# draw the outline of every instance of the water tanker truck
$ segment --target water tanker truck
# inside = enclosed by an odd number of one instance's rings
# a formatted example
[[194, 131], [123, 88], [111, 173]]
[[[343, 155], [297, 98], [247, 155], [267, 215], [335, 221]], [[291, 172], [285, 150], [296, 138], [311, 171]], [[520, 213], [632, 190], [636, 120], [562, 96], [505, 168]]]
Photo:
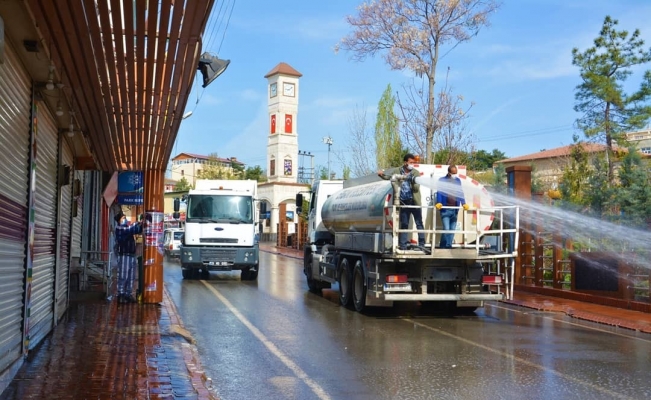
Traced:
[[[424, 230], [415, 229], [412, 219], [408, 229], [399, 230], [399, 213], [402, 206], [398, 202], [402, 175], [392, 175], [389, 181], [381, 179], [376, 175], [344, 181], [320, 180], [313, 185], [309, 194], [308, 225], [308, 239], [304, 249], [304, 271], [310, 291], [316, 293], [337, 283], [339, 289], [339, 299], [342, 305], [362, 311], [369, 306], [392, 306], [395, 301], [417, 301], [424, 305], [440, 305], [461, 311], [473, 311], [485, 301], [506, 299], [512, 295], [514, 258], [517, 254], [519, 211], [517, 206], [507, 205], [497, 206], [484, 186], [465, 175], [465, 169], [459, 176], [464, 197], [469, 208], [459, 207], [457, 226], [448, 231], [443, 230], [435, 202], [437, 190], [445, 190], [439, 180], [447, 171], [447, 166], [435, 165], [418, 165], [420, 177], [416, 179], [420, 186]], [[437, 248], [442, 233], [454, 233], [453, 248]], [[406, 250], [399, 249], [397, 235], [405, 231], [414, 245]], [[426, 235], [426, 245], [420, 248], [416, 239], [419, 232]], [[303, 194], [297, 194], [296, 201], [299, 214], [303, 199]]]

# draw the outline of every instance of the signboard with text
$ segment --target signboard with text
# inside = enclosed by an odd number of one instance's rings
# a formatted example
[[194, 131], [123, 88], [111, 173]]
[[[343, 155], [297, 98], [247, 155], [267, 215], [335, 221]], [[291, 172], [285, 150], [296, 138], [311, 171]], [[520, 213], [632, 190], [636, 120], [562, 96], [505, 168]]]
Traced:
[[118, 190], [117, 203], [127, 205], [141, 205], [144, 203], [143, 194], [143, 173], [140, 171], [125, 171], [118, 174]]

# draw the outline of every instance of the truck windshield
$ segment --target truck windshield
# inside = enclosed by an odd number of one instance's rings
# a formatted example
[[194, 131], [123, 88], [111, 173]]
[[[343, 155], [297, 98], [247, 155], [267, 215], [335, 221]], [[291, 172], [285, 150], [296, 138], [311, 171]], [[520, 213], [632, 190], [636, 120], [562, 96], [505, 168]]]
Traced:
[[227, 223], [242, 223], [249, 224], [253, 223], [253, 204], [252, 197], [248, 196], [224, 195], [190, 195], [188, 198], [186, 222], [204, 222]]

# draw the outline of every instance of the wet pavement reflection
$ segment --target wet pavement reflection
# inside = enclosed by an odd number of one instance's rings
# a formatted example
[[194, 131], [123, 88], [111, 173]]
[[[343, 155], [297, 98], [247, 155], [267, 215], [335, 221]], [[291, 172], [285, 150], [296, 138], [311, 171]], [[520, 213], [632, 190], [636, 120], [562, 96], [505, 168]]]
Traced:
[[647, 379], [651, 365], [651, 335], [627, 331], [576, 320], [562, 314], [536, 311], [494, 301], [470, 315], [454, 315], [445, 310], [421, 307], [418, 303], [400, 303], [391, 308], [378, 308], [362, 314], [339, 306], [336, 286], [319, 296], [308, 293], [300, 260], [261, 252], [261, 269], [257, 282], [242, 282], [236, 272], [212, 273], [207, 281], [182, 280], [179, 265], [167, 264], [165, 272], [166, 285], [187, 327], [195, 337], [207, 375], [213, 379], [215, 389], [221, 399], [364, 399], [368, 398], [387, 399], [405, 398], [422, 399], [501, 398], [505, 399], [580, 398], [603, 399], [618, 398], [631, 399], [651, 397], [651, 382]]
[[1, 399], [163, 399], [187, 399], [212, 398], [204, 387], [198, 388], [200, 378], [190, 374], [185, 360], [191, 361], [193, 352], [185, 338], [175, 333], [174, 317], [167, 308], [159, 305], [119, 304], [102, 300], [72, 302], [69, 310], [50, 336], [46, 337], [41, 345], [32, 351], [13, 381], [2, 394]]

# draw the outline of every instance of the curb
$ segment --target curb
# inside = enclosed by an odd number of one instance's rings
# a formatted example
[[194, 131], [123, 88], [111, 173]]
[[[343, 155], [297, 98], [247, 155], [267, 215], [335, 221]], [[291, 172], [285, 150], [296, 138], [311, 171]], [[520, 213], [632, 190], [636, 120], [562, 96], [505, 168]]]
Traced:
[[165, 286], [163, 286], [163, 305], [167, 310], [169, 314], [172, 333], [182, 337], [187, 343], [182, 344], [181, 348], [183, 354], [184, 362], [192, 382], [195, 391], [200, 399], [217, 400], [219, 398], [208, 389], [212, 386], [212, 380], [206, 376], [200, 362], [198, 353], [195, 345], [196, 341], [189, 331], [185, 328], [176, 307], [169, 294]]
[[[267, 253], [280, 255], [291, 258], [302, 260], [302, 256], [295, 255], [288, 252], [284, 252], [276, 247], [272, 246], [267, 248], [259, 247], [259, 250]], [[299, 251], [294, 249], [291, 251]]]
[[574, 309], [568, 306], [548, 305], [548, 306], [538, 303], [515, 300], [503, 300], [502, 303], [510, 304], [540, 311], [562, 313], [572, 318], [622, 328], [645, 333], [651, 333], [651, 325], [636, 323], [631, 321], [618, 319], [611, 317], [592, 313]]

